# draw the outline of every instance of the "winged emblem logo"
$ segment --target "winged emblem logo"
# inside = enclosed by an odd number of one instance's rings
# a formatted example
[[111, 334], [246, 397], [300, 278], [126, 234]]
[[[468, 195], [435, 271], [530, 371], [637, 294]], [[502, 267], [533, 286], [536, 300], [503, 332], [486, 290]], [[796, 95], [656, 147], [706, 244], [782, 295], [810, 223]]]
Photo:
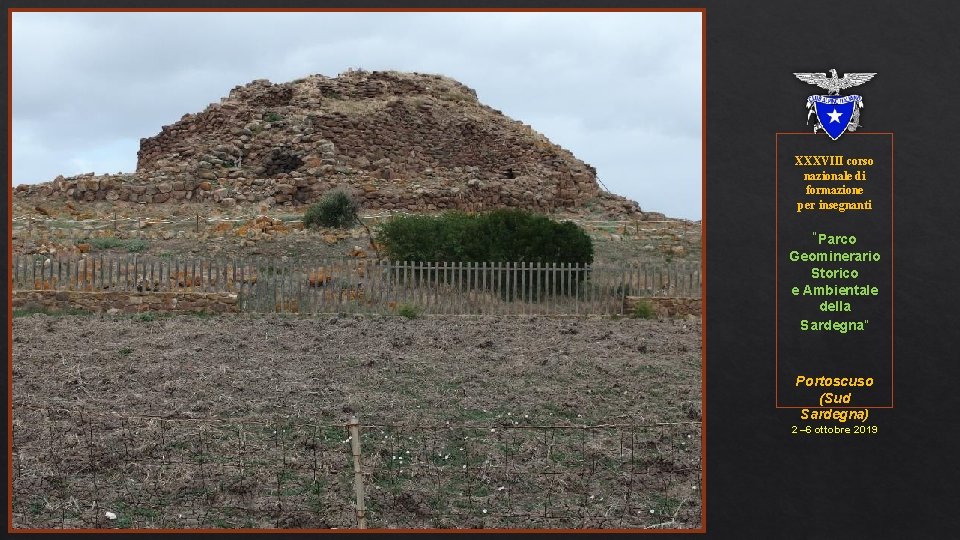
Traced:
[[827, 95], [813, 95], [808, 97], [806, 108], [808, 109], [807, 122], [809, 126], [811, 117], [816, 114], [816, 122], [813, 127], [814, 134], [822, 130], [835, 141], [846, 131], [855, 131], [860, 125], [860, 112], [864, 105], [862, 97], [858, 95], [840, 96], [840, 90], [861, 85], [872, 79], [877, 73], [847, 73], [841, 78], [836, 69], [830, 69], [829, 73], [793, 73], [798, 79], [809, 84], [817, 85], [827, 91]]

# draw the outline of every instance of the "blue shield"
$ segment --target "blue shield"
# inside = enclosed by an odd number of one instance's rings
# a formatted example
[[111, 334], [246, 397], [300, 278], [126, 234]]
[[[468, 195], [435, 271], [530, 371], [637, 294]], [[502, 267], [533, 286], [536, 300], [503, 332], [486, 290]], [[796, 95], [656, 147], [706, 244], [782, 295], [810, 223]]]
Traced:
[[815, 95], [809, 97], [808, 101], [814, 105], [819, 122], [827, 134], [834, 140], [838, 139], [846, 129], [853, 116], [855, 108], [862, 96], [829, 96]]

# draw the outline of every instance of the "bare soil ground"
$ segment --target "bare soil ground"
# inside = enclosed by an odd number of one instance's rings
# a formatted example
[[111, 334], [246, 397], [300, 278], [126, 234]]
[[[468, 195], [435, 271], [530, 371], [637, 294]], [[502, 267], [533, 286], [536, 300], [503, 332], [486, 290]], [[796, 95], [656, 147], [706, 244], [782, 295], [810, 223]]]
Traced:
[[244, 316], [49, 316], [37, 314], [14, 320], [14, 526], [20, 528], [355, 528], [351, 443], [344, 425], [353, 413], [360, 418], [368, 528], [581, 528], [698, 527], [701, 522], [700, 492], [701, 330], [699, 321], [513, 317]]

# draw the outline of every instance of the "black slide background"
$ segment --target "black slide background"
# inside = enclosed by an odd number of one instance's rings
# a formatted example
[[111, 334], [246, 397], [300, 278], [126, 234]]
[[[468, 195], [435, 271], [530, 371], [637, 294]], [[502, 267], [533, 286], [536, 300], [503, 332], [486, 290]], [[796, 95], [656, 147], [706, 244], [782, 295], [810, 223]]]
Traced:
[[[957, 395], [957, 329], [954, 313], [958, 240], [957, 199], [958, 144], [960, 43], [956, 28], [957, 10], [928, 3], [882, 2], [718, 2], [707, 5], [707, 125], [706, 223], [707, 538], [960, 538]], [[817, 89], [794, 78], [793, 72], [822, 72], [832, 68], [845, 72], [877, 72], [876, 77], [855, 92], [864, 96], [863, 131], [894, 132], [894, 301], [895, 409], [871, 411], [881, 433], [872, 437], [800, 438], [789, 434], [789, 426], [799, 420], [798, 411], [774, 408], [774, 153], [776, 131], [806, 131], [804, 101]], [[835, 144], [840, 155], [846, 141], [842, 136]]]

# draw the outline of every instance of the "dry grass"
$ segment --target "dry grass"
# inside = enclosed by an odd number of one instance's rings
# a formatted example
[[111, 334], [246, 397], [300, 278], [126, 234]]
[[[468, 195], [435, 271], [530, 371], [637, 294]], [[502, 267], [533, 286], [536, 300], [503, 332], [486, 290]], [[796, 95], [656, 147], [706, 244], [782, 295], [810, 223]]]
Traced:
[[[160, 317], [149, 320], [90, 316], [65, 318], [35, 315], [16, 319], [14, 330], [14, 521], [16, 527], [321, 528], [354, 526], [349, 446], [343, 425], [351, 413], [362, 418], [370, 527], [649, 527], [672, 521], [677, 528], [699, 526], [700, 329], [698, 323], [525, 317], [384, 317]], [[108, 509], [120, 517], [105, 520]]]

